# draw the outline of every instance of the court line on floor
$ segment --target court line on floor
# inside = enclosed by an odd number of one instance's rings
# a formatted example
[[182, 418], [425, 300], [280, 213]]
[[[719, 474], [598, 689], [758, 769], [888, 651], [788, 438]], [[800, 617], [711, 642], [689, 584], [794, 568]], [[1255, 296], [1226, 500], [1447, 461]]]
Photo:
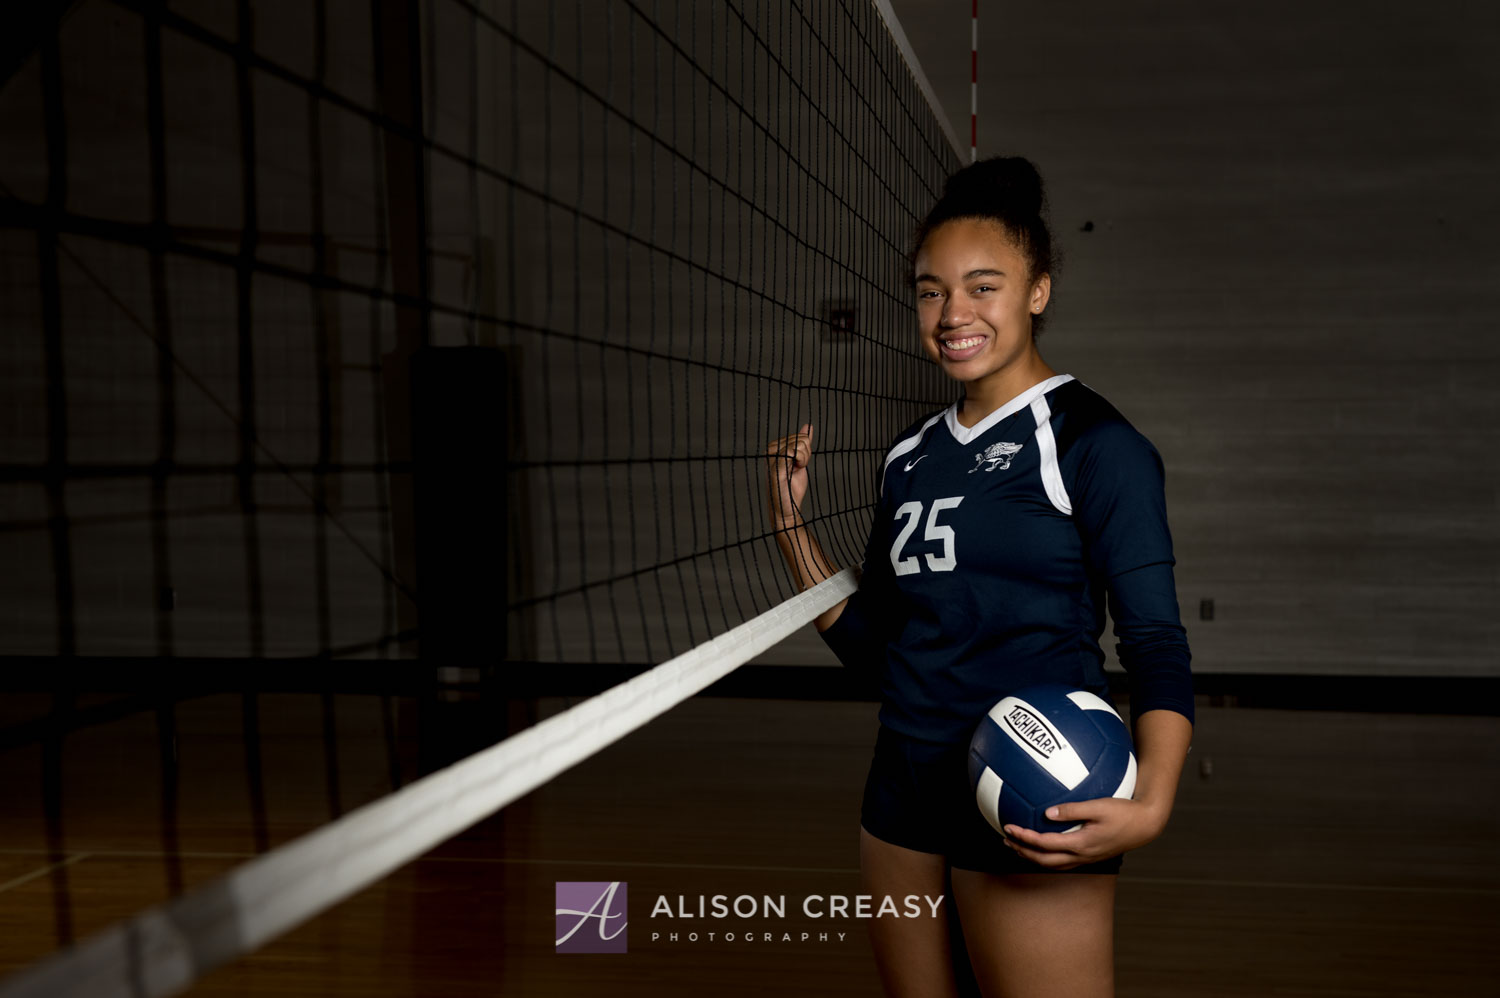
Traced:
[[[759, 873], [859, 874], [858, 868], [780, 866], [582, 859], [555, 859], [524, 857], [480, 857], [424, 856], [412, 861], [418, 863], [557, 866], [730, 871]], [[1322, 882], [1270, 881], [1134, 875], [1126, 873], [1121, 875], [1127, 882], [1154, 885], [1223, 888], [1259, 888], [1342, 891], [1349, 892], [1500, 896], [1500, 888], [1437, 886], [1346, 884]], [[43, 875], [60, 866], [70, 865], [86, 858], [130, 858], [165, 859], [171, 856], [181, 859], [250, 859], [259, 854], [248, 852], [185, 852], [169, 853], [147, 850], [94, 850], [74, 855], [63, 861], [0, 885], [0, 892]], [[0, 855], [47, 855], [46, 850], [0, 849]]]
[[[495, 857], [423, 856], [411, 862], [416, 863], [456, 863], [603, 866], [636, 868], [691, 869], [760, 872], [842, 874], [858, 874], [858, 868], [840, 868], [658, 862], [642, 861], [616, 861]], [[171, 853], [149, 850], [105, 850], [97, 849], [79, 855], [97, 858], [192, 859], [253, 859], [259, 854], [251, 852], [192, 852], [182, 851]], [[0, 849], [0, 855], [47, 855], [46, 850]]]
[[[1369, 885], [1316, 882], [1249, 881], [1174, 877], [1140, 876], [1125, 874], [1126, 879], [1133, 882], [1181, 886], [1299, 889], [1316, 889], [1369, 892], [1430, 893], [1493, 896], [1500, 895], [1500, 888], [1443, 887], [1423, 887], [1403, 885]], [[514, 857], [424, 857], [417, 862], [487, 863], [493, 864], [593, 866], [680, 869], [728, 870], [756, 872], [859, 874], [858, 868], [817, 868], [627, 861], [573, 860]]]
[[1122, 874], [1123, 878], [1131, 882], [1177, 886], [1193, 886], [1223, 888], [1260, 888], [1322, 890], [1373, 893], [1401, 893], [1494, 896], [1500, 895], [1500, 888], [1483, 888], [1448, 886], [1436, 886], [1349, 884], [1321, 882], [1253, 881], [1179, 877], [1136, 876]]
[[781, 866], [763, 866], [736, 864], [682, 863], [641, 861], [615, 861], [529, 858], [521, 857], [461, 857], [433, 856], [420, 858], [417, 862], [472, 863], [495, 864], [568, 866], [592, 866], [697, 870], [734, 871], [778, 873], [859, 874], [858, 868], [836, 868]]
[[[187, 859], [225, 859], [242, 860], [254, 858], [260, 854], [252, 851], [236, 852], [212, 852], [178, 851], [169, 853], [159, 850], [127, 850], [91, 849], [78, 854], [78, 858], [92, 857], [115, 858], [142, 858], [161, 859], [172, 857]], [[48, 855], [50, 851], [43, 849], [0, 848], [0, 855], [26, 856], [33, 855]]]
[[68, 867], [95, 854], [88, 852], [83, 852], [71, 855], [64, 859], [50, 864], [42, 868], [0, 884], [0, 893], [2, 893], [48, 875], [59, 869]]

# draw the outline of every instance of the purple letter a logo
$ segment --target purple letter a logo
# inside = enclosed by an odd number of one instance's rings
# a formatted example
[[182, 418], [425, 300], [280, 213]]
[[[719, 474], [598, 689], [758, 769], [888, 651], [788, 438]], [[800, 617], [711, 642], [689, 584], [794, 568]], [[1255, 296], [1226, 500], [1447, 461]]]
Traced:
[[555, 882], [556, 934], [555, 950], [559, 953], [627, 953], [628, 885], [622, 882]]

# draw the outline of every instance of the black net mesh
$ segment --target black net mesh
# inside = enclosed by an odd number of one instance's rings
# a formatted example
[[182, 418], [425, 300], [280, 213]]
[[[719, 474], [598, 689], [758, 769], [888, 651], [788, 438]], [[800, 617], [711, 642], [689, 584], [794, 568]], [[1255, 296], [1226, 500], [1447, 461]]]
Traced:
[[0, 422], [0, 543], [4, 654], [202, 657], [392, 657], [427, 653], [436, 624], [503, 635], [497, 655], [538, 662], [660, 662], [772, 606], [792, 593], [765, 517], [763, 448], [807, 421], [818, 428], [811, 518], [836, 562], [860, 559], [879, 458], [892, 434], [951, 393], [918, 354], [904, 272], [909, 233], [959, 160], [874, 5], [847, 2], [519, 2], [150, 4], [91, 0], [36, 26], [35, 47], [0, 86], [3, 351]]

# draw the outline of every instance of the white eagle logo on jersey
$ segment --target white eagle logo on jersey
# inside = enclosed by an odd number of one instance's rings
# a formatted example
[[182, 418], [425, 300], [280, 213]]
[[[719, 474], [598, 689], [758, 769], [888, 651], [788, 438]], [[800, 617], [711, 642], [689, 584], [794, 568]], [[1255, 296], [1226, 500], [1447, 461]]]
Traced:
[[1004, 470], [1008, 469], [1015, 454], [1021, 450], [1024, 445], [1010, 442], [999, 442], [988, 446], [984, 452], [976, 455], [976, 466], [968, 471], [971, 474], [981, 470], [981, 465], [986, 465], [982, 470], [989, 472], [997, 469]]

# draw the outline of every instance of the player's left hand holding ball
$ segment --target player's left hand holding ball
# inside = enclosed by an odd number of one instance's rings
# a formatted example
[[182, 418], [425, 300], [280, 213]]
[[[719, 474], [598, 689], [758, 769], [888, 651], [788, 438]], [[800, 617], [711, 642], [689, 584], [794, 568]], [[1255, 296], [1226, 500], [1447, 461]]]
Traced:
[[1010, 824], [1005, 826], [1006, 844], [1020, 854], [1044, 867], [1061, 870], [1104, 860], [1144, 845], [1160, 836], [1165, 827], [1170, 808], [1162, 809], [1141, 801], [1113, 798], [1104, 798], [1056, 805], [1047, 809], [1046, 817], [1051, 820], [1084, 823], [1076, 832], [1043, 833]]

